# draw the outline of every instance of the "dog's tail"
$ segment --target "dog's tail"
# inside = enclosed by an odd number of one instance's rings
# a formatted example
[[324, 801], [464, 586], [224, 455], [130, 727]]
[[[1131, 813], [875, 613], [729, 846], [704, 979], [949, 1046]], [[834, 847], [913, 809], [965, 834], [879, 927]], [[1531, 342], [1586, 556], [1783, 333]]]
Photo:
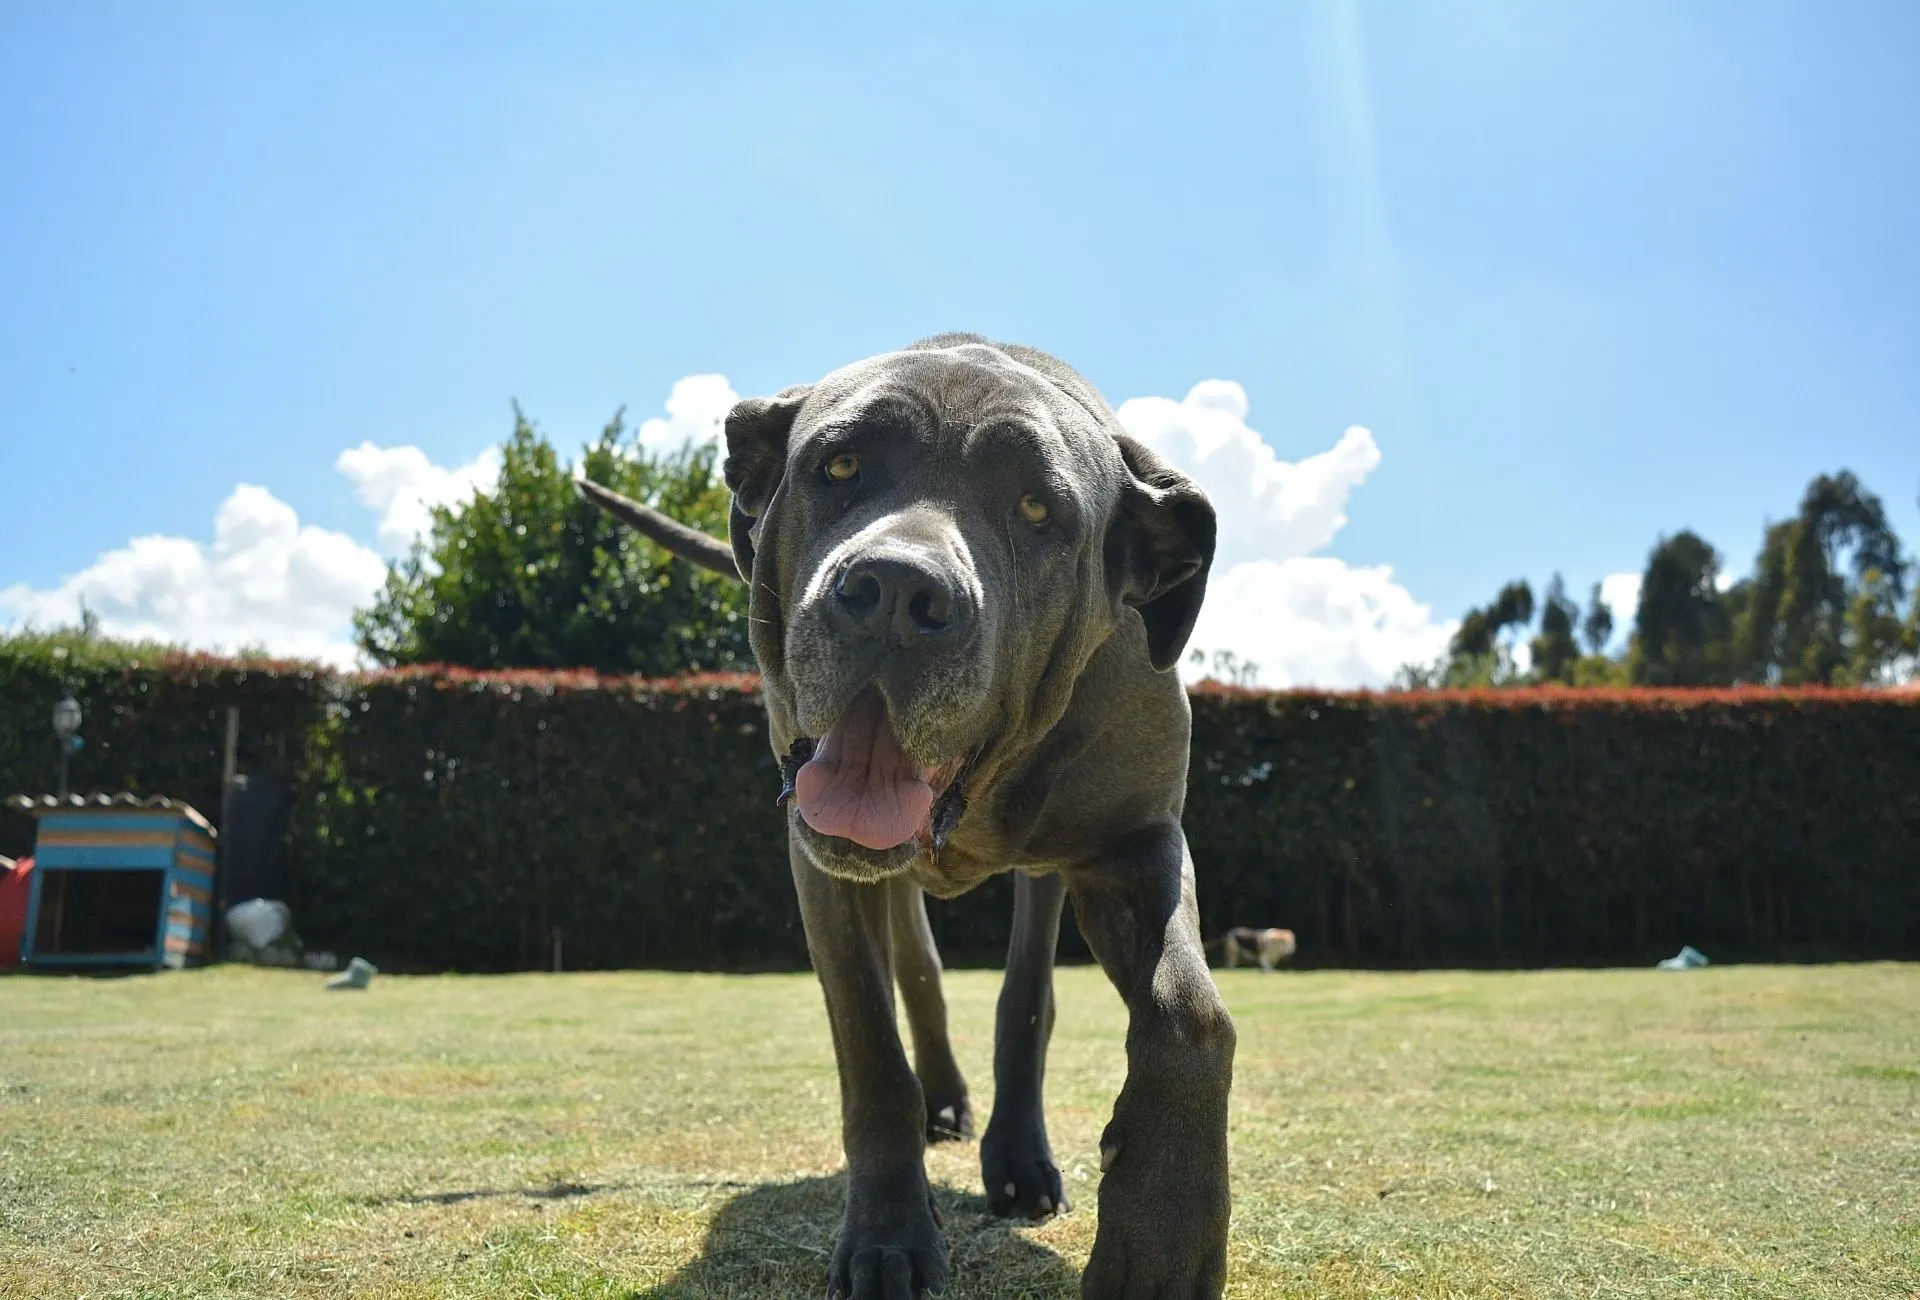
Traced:
[[587, 479], [576, 478], [573, 485], [581, 497], [634, 529], [674, 555], [701, 567], [731, 577], [740, 577], [732, 549], [728, 544], [659, 511]]

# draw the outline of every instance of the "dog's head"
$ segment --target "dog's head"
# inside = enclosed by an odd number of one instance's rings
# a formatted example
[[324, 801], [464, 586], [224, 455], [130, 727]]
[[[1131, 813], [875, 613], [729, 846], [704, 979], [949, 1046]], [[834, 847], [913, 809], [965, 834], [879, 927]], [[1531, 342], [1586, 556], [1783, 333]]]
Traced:
[[931, 835], [936, 802], [956, 776], [1034, 745], [1063, 715], [1080, 672], [1103, 642], [1125, 625], [1156, 672], [1176, 664], [1199, 610], [1216, 537], [1213, 510], [1199, 488], [1126, 435], [1092, 386], [1051, 356], [962, 336], [944, 336], [842, 369], [817, 384], [739, 403], [727, 419], [725, 477], [734, 494], [729, 536], [740, 571], [752, 584], [751, 633], [779, 743], [811, 739], [815, 749], [795, 781], [799, 838], [815, 864], [836, 875], [872, 880], [907, 868]]

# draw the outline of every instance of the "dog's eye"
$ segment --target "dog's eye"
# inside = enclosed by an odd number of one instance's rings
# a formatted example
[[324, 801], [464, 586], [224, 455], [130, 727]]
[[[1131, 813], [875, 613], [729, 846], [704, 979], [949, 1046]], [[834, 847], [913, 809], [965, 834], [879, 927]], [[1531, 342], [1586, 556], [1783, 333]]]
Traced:
[[832, 458], [825, 467], [826, 476], [835, 483], [849, 482], [858, 476], [860, 468], [859, 457], [848, 453], [843, 453]]
[[1019, 500], [1018, 507], [1021, 516], [1030, 524], [1037, 527], [1045, 524], [1050, 516], [1050, 510], [1046, 502], [1035, 494], [1026, 494]]

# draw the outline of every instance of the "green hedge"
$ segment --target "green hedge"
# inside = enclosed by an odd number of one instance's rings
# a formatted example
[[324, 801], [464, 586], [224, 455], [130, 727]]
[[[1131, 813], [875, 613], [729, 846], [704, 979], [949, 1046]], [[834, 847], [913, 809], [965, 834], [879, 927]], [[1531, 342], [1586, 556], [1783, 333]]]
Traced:
[[1347, 964], [1568, 964], [1651, 960], [1689, 942], [1717, 957], [1920, 957], [1920, 696], [1872, 692], [1498, 691], [1377, 696], [1205, 690], [1195, 696], [1194, 764], [1187, 815], [1206, 925], [1281, 923], [1299, 931], [1305, 960]]
[[342, 707], [329, 744], [332, 768], [307, 801], [309, 834], [296, 845], [294, 908], [308, 939], [405, 966], [511, 969], [543, 966], [550, 960], [552, 927], [559, 926], [569, 967], [792, 965], [806, 960], [786, 868], [775, 771], [764, 737], [764, 720], [751, 679], [713, 678], [664, 683], [535, 674], [443, 674], [407, 671], [342, 682]]
[[[1920, 698], [1879, 693], [1503, 692], [1386, 696], [1199, 690], [1187, 824], [1199, 874], [1204, 928], [1280, 924], [1298, 931], [1303, 963], [1348, 965], [1641, 963], [1690, 942], [1717, 958], [1920, 957]], [[0, 653], [0, 789], [44, 789], [54, 756], [45, 714], [66, 685], [89, 713], [75, 786], [176, 794], [214, 812], [226, 704], [243, 708], [243, 767], [291, 779], [296, 791], [289, 845], [290, 900], [307, 941], [402, 969], [503, 970], [546, 966], [557, 926], [567, 966], [792, 967], [805, 962], [760, 706], [750, 677], [655, 682], [576, 675], [412, 671], [364, 677], [193, 659], [59, 671]], [[1011, 888], [1005, 880], [932, 910], [943, 948], [956, 960], [995, 960], [1006, 940]], [[24, 851], [28, 824], [0, 821], [0, 853]], [[1069, 922], [1062, 955], [1085, 956]]]
[[[71, 785], [76, 791], [131, 791], [182, 798], [217, 820], [228, 705], [237, 705], [243, 714], [238, 753], [241, 770], [275, 776], [303, 788], [315, 763], [329, 697], [335, 685], [331, 674], [308, 665], [176, 655], [132, 656], [51, 639], [0, 641], [0, 793], [51, 794], [56, 785], [59, 749], [50, 725], [53, 704], [70, 691], [82, 706], [84, 747], [71, 758]], [[0, 854], [18, 856], [30, 851], [35, 826], [29, 817], [0, 808]]]

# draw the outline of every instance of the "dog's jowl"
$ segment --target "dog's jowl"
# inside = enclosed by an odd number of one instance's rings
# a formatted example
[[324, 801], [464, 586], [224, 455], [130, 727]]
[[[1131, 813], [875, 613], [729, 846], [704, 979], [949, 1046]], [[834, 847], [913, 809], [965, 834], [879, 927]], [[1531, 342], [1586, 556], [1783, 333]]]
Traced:
[[[1235, 1031], [1207, 971], [1181, 821], [1191, 724], [1186, 697], [1172, 671], [1199, 612], [1214, 546], [1215, 513], [1196, 486], [1124, 433], [1102, 397], [1068, 366], [1034, 350], [950, 334], [846, 367], [813, 384], [737, 404], [726, 422], [730, 549], [591, 483], [584, 494], [677, 553], [751, 582], [752, 636], [784, 782], [779, 794], [810, 952], [825, 994], [840, 1077], [849, 1202], [830, 1263], [829, 1294], [904, 1300], [945, 1284], [949, 1259], [923, 1165], [927, 1141], [972, 1135], [968, 1090], [952, 1055], [923, 891], [953, 897], [996, 873], [1017, 870], [1014, 932], [996, 1026], [994, 1111], [980, 1139], [985, 1192], [995, 1213], [1037, 1219], [1069, 1208], [1041, 1107], [1044, 1060], [1053, 1019], [1052, 963], [1062, 904], [1070, 896], [1081, 930], [1130, 1010], [1127, 1077], [1101, 1140], [1098, 1226], [1083, 1297], [1215, 1297], [1223, 1291], [1229, 1206], [1226, 1125]], [[912, 1058], [897, 1031], [891, 990], [897, 980], [908, 1011]]]

